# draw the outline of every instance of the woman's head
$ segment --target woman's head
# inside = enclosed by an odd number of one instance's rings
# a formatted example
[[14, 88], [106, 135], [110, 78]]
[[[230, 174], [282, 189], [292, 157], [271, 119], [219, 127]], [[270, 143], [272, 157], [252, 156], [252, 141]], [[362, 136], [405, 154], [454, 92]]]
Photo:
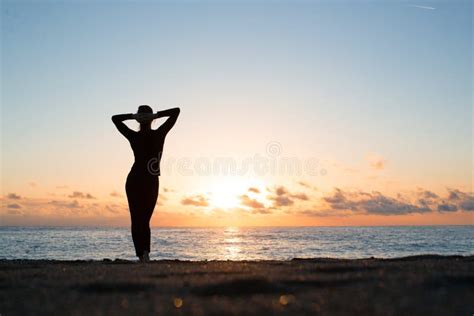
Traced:
[[[150, 106], [146, 105], [140, 105], [138, 108], [137, 113], [142, 113], [153, 114], [153, 110]], [[146, 121], [148, 122], [144, 122], [140, 123], [140, 130], [150, 130], [152, 121]]]
[[140, 105], [138, 108], [137, 114], [138, 113], [153, 113], [153, 111], [151, 107], [147, 105]]

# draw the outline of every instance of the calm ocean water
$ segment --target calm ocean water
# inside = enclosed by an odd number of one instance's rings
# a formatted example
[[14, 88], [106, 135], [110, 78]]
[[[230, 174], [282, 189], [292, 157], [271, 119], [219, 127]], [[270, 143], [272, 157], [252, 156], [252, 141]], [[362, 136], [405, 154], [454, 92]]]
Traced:
[[[408, 226], [404, 227], [318, 227], [294, 228], [152, 228], [152, 259], [212, 260], [279, 259], [318, 257], [350, 258], [379, 257], [386, 258], [420, 254], [447, 254], [473, 255], [474, 226]], [[32, 259], [85, 260], [90, 259], [101, 260], [105, 258], [135, 259], [131, 236], [128, 228], [62, 228], [0, 227], [1, 259]]]

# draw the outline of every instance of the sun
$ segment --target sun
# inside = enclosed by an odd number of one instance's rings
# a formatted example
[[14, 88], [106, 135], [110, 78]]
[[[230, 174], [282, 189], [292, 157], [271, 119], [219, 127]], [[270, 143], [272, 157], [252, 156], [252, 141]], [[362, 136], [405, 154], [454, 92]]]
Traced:
[[241, 196], [247, 193], [250, 187], [264, 188], [264, 184], [255, 179], [250, 179], [241, 177], [233, 176], [227, 177], [222, 177], [213, 182], [209, 191], [209, 203], [212, 207], [229, 210], [230, 209], [241, 207]]
[[230, 209], [238, 207], [240, 203], [238, 197], [234, 193], [229, 191], [225, 189], [218, 189], [220, 190], [215, 190], [213, 191], [211, 196], [210, 203], [211, 205], [217, 208], [226, 209]]

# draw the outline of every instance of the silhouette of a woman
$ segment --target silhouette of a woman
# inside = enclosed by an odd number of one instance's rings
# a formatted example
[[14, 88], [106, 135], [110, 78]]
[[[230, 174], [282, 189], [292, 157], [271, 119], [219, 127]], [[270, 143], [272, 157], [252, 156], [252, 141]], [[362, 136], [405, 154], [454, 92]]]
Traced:
[[[174, 108], [154, 113], [151, 107], [147, 105], [140, 105], [136, 114], [120, 114], [112, 116], [112, 120], [115, 125], [121, 134], [127, 138], [134, 153], [135, 161], [127, 177], [126, 183], [125, 187], [131, 216], [131, 232], [136, 254], [141, 262], [148, 262], [150, 249], [150, 221], [158, 196], [159, 186], [160, 164], [165, 138], [167, 134], [175, 124], [180, 112], [180, 108]], [[122, 121], [134, 119], [140, 123], [140, 130], [137, 132], [128, 128]], [[169, 117], [158, 129], [154, 130], [150, 127], [153, 120], [162, 117]]]

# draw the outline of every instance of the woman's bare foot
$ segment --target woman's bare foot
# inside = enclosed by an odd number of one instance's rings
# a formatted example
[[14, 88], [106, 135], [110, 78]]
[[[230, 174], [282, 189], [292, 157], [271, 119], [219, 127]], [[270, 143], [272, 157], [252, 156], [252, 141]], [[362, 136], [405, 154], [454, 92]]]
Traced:
[[139, 256], [139, 261], [142, 263], [146, 263], [150, 262], [149, 253], [148, 251], [144, 251], [143, 255], [141, 256]]

